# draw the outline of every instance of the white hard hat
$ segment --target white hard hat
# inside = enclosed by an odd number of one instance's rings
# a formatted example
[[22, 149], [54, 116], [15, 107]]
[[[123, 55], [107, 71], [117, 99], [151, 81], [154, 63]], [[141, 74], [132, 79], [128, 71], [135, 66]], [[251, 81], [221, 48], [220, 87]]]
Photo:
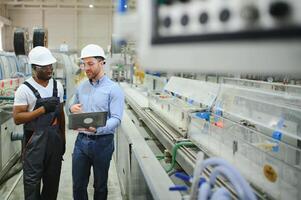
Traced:
[[102, 48], [99, 46], [94, 44], [90, 44], [86, 46], [82, 49], [81, 53], [81, 57], [80, 57], [81, 59], [89, 57], [96, 57], [100, 56], [104, 58], [105, 60], [105, 54], [103, 48]]
[[50, 50], [42, 46], [36, 46], [30, 51], [28, 55], [29, 59], [29, 63], [32, 64], [38, 65], [40, 66], [44, 66], [52, 64], [56, 62], [57, 61], [53, 56], [50, 51]]

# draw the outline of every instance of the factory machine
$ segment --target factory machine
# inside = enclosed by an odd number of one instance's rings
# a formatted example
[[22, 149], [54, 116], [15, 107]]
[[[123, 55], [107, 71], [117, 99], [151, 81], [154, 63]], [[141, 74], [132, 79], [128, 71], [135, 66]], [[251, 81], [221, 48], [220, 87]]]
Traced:
[[0, 53], [0, 127], [1, 125], [0, 134], [0, 183], [7, 173], [20, 157], [21, 153], [21, 141], [15, 141], [14, 138], [19, 134], [23, 133], [22, 126], [16, 126], [13, 121], [12, 114], [13, 101], [14, 97], [14, 93], [18, 86], [24, 81], [24, 77], [23, 73], [19, 71], [20, 63], [15, 54], [4, 52]]
[[[301, 199], [301, 88], [298, 84], [301, 78], [300, 62], [301, 48], [301, 4], [295, 0], [270, 0], [258, 1], [254, 0], [242, 1], [230, 0], [226, 1], [218, 0], [162, 1], [140, 0], [137, 5], [137, 17], [140, 33], [137, 39], [137, 53], [142, 69], [156, 73], [146, 73], [143, 81], [121, 84], [126, 96], [126, 107], [123, 120], [116, 136], [116, 163], [122, 191], [127, 199], [203, 199], [201, 194], [208, 194], [202, 184], [216, 178], [216, 172], [213, 165], [202, 172], [200, 182], [192, 182], [198, 175], [199, 163], [211, 163], [210, 159], [223, 159], [237, 171], [248, 183], [251, 188], [254, 198], [246, 198], [226, 175], [219, 175], [216, 184], [207, 186], [212, 189], [208, 198], [214, 197], [218, 187], [229, 191], [229, 199]], [[210, 82], [204, 80], [189, 79], [172, 75], [189, 73], [196, 77], [200, 73], [228, 74], [220, 81]], [[267, 81], [241, 79], [242, 74], [260, 74], [269, 77]], [[285, 75], [291, 77], [291, 81], [278, 83], [272, 81]], [[199, 184], [201, 189], [195, 191]], [[134, 71], [133, 76], [138, 75]], [[121, 15], [126, 17], [127, 13]]]
[[123, 41], [119, 41], [115, 38], [113, 38], [111, 52], [110, 60], [108, 58], [105, 69], [105, 73], [108, 75], [114, 80], [118, 82], [124, 82], [122, 81], [132, 82], [133, 72], [133, 62], [135, 55], [135, 44], [134, 42], [130, 43], [123, 43]]
[[57, 52], [53, 52], [53, 56], [56, 58], [57, 62], [53, 64], [54, 70], [53, 74], [54, 73], [53, 77], [62, 83], [64, 90], [64, 100], [67, 101], [71, 98], [75, 90], [75, 85], [76, 87], [75, 81], [75, 77], [78, 70], [80, 70], [78, 65], [71, 59], [71, 56], [65, 53]]
[[[191, 176], [195, 164], [197, 152], [202, 151], [206, 157], [221, 157], [233, 164], [250, 183], [253, 187], [259, 198], [278, 199], [299, 199], [301, 195], [299, 189], [301, 185], [300, 138], [300, 113], [301, 93], [297, 93], [285, 91], [271, 92], [271, 90], [226, 84], [219, 84], [176, 77], [171, 77], [161, 92], [150, 91], [143, 87], [130, 86], [126, 84], [122, 85], [125, 91], [128, 108], [125, 115], [130, 118], [126, 125], [123, 123], [117, 135], [117, 162], [122, 174], [126, 173], [124, 163], [118, 159], [139, 159], [132, 155], [124, 157], [124, 153], [139, 154], [143, 152], [123, 148], [136, 148], [137, 143], [131, 143], [133, 127], [129, 133], [126, 129], [132, 121], [144, 144], [143, 149], [150, 148], [153, 153], [149, 154], [162, 155], [166, 151], [172, 153], [175, 146], [182, 142], [192, 141], [193, 148], [184, 146], [179, 149], [176, 159], [171, 156], [181, 166], [172, 170], [186, 171]], [[159, 165], [164, 173], [164, 165], [155, 156], [153, 161], [141, 158], [141, 165]], [[151, 170], [140, 172], [145, 176], [153, 176], [155, 172]], [[129, 176], [135, 172], [130, 170], [133, 163], [129, 163]], [[291, 86], [300, 91], [301, 87]], [[153, 184], [157, 184], [159, 180], [154, 180]], [[129, 145], [122, 144], [128, 140]], [[169, 188], [166, 184], [165, 193]], [[122, 137], [129, 137], [128, 139]]]

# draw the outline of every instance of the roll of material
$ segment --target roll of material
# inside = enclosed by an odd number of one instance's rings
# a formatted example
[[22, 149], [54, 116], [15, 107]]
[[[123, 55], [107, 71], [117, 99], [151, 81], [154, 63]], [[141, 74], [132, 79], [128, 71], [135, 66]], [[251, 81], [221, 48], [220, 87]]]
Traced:
[[48, 45], [48, 37], [47, 30], [43, 28], [37, 28], [33, 30], [33, 47], [39, 46], [43, 46], [47, 47]]
[[14, 50], [16, 55], [27, 55], [29, 51], [29, 45], [28, 32], [27, 30], [22, 28], [19, 28], [14, 31], [13, 43], [14, 45]]

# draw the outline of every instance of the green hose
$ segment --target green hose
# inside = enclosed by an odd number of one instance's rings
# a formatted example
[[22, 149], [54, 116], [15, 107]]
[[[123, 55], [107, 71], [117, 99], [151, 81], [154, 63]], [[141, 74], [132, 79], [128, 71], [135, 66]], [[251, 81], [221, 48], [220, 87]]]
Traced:
[[158, 155], [155, 157], [159, 160], [161, 160], [165, 158], [165, 156], [163, 155]]
[[164, 170], [168, 173], [174, 168], [176, 161], [177, 150], [182, 146], [192, 147], [195, 146], [192, 142], [186, 141], [184, 142], [182, 142], [176, 143], [172, 150], [172, 162], [168, 169], [166, 169]]
[[0, 100], [14, 100], [14, 97], [12, 96], [0, 96]]

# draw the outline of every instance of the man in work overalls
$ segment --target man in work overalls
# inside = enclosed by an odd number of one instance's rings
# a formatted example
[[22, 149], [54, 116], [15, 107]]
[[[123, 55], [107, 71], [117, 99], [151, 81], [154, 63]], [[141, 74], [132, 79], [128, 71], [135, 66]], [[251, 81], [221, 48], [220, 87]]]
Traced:
[[[17, 90], [15, 94], [13, 114], [13, 117], [16, 124], [24, 124], [23, 153], [23, 170], [24, 192], [26, 200], [55, 200], [57, 196], [61, 169], [62, 159], [65, 149], [65, 121], [63, 107], [63, 99], [64, 91], [61, 83], [52, 78], [53, 69], [52, 65], [56, 60], [48, 49], [44, 47], [39, 46], [32, 49], [28, 55], [32, 68], [32, 77], [26, 80]], [[43, 187], [41, 191], [41, 179]]]

